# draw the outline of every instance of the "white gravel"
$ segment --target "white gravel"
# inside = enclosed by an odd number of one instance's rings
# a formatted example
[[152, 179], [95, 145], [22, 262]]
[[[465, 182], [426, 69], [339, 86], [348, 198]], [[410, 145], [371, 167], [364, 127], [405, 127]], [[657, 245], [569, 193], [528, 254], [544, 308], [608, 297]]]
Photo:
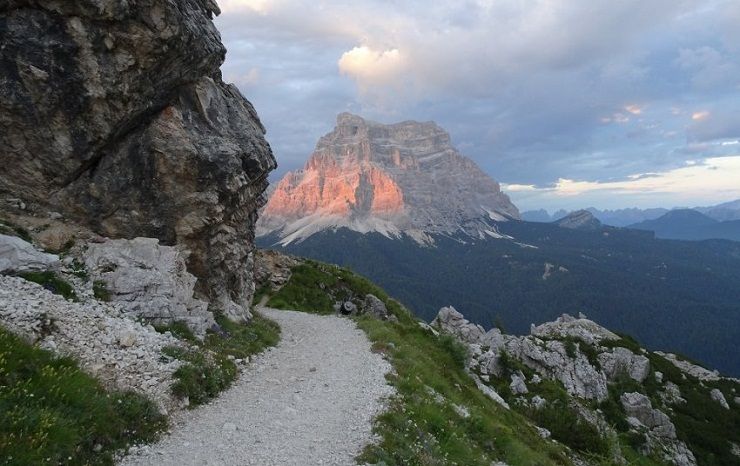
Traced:
[[279, 323], [282, 331], [280, 344], [256, 357], [234, 386], [209, 405], [181, 414], [172, 433], [157, 444], [141, 448], [122, 460], [122, 465], [351, 465], [364, 446], [372, 441], [371, 420], [382, 411], [384, 400], [394, 392], [383, 377], [391, 370], [391, 365], [379, 355], [371, 352], [371, 343], [350, 319], [263, 308], [259, 312]]

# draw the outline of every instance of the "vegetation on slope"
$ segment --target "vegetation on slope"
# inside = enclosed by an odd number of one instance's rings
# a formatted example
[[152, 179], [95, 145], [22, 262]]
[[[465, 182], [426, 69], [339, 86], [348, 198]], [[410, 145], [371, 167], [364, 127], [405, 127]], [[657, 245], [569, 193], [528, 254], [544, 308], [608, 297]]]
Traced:
[[[740, 243], [727, 241], [685, 242], [653, 239], [648, 233], [629, 230], [584, 231], [568, 230], [549, 224], [506, 222], [498, 225], [500, 232], [514, 237], [516, 241], [498, 240], [472, 241], [468, 238], [435, 237], [435, 247], [422, 246], [410, 238], [390, 239], [376, 233], [361, 234], [344, 229], [323, 232], [282, 248], [286, 252], [348, 267], [371, 279], [425, 320], [431, 320], [440, 307], [452, 304], [470, 320], [490, 329], [499, 319], [512, 334], [528, 333], [530, 324], [553, 320], [564, 312], [575, 314], [582, 312], [609, 329], [634, 335], [649, 348], [682, 352], [707, 363], [725, 373], [740, 377], [740, 360], [736, 356], [740, 332]], [[263, 245], [280, 250], [272, 238], [265, 237], [258, 240]], [[555, 265], [547, 279], [542, 278], [546, 262]]]
[[30, 345], [0, 327], [0, 423], [0, 464], [9, 465], [70, 464], [112, 465], [114, 452], [135, 443], [153, 441], [167, 425], [166, 419], [149, 400], [135, 393], [109, 393], [93, 378], [81, 371], [72, 359], [56, 357], [51, 353]]
[[448, 336], [436, 336], [421, 327], [411, 314], [370, 281], [345, 269], [308, 260], [295, 268], [289, 282], [271, 297], [268, 304], [273, 307], [323, 313], [333, 312], [334, 299], [338, 297], [363, 296], [368, 293], [376, 295], [396, 318], [397, 322], [381, 321], [368, 316], [359, 316], [356, 321], [373, 343], [374, 350], [385, 354], [396, 370], [388, 379], [398, 392], [389, 403], [388, 410], [376, 420], [375, 431], [381, 440], [376, 444], [367, 447], [358, 460], [365, 463], [395, 465], [436, 465], [449, 464], [489, 466], [493, 461], [504, 461], [511, 465], [524, 464], [539, 465], [570, 464], [566, 450], [558, 444], [543, 440], [523, 416], [502, 407], [483, 394], [465, 371], [464, 365], [467, 355], [464, 347]]
[[246, 359], [250, 356], [260, 352], [269, 346], [274, 346], [279, 340], [280, 330], [277, 324], [257, 314], [249, 323], [236, 323], [221, 315], [215, 316], [220, 331], [209, 331], [203, 341], [199, 341], [184, 323], [177, 322], [169, 326], [156, 327], [161, 332], [169, 331], [178, 338], [187, 341], [193, 346], [189, 351], [178, 347], [169, 347], [164, 349], [164, 355], [186, 362], [174, 374], [176, 381], [172, 387], [173, 394], [182, 399], [187, 398], [191, 407], [205, 403], [217, 396], [220, 392], [228, 388], [237, 379], [238, 369], [235, 361]]

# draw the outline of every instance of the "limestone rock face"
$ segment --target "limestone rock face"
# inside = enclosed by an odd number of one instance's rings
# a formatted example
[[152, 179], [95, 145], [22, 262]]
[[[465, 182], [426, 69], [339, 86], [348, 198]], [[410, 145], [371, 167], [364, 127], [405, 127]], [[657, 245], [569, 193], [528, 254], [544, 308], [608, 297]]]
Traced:
[[165, 246], [177, 244], [188, 250], [187, 269], [199, 279], [195, 287], [198, 296], [233, 317], [246, 317], [254, 286], [251, 279], [254, 228], [257, 210], [262, 206], [267, 173], [276, 165], [255, 110], [234, 87], [221, 81], [219, 69], [226, 53], [211, 17], [220, 11], [213, 0], [145, 1], [85, 0], [71, 2], [51, 0], [12, 0], [4, 10], [2, 68], [6, 71], [0, 99], [0, 143], [4, 148], [0, 156], [4, 169], [0, 175], [0, 197], [21, 198], [29, 207], [54, 211], [105, 236], [129, 238], [143, 236], [159, 238]]
[[626, 374], [635, 381], [642, 382], [647, 378], [650, 373], [650, 363], [648, 358], [642, 355], [637, 355], [628, 349], [620, 347], [616, 347], [610, 352], [599, 353], [598, 357], [599, 361], [609, 381], [617, 380], [621, 374]]
[[259, 223], [258, 235], [277, 232], [284, 243], [302, 239], [326, 228], [341, 226], [362, 232], [377, 231], [390, 236], [406, 233], [418, 239], [429, 233], [449, 233], [462, 232], [479, 237], [494, 229], [487, 221], [519, 217], [518, 210], [500, 190], [499, 185], [453, 147], [448, 133], [432, 122], [423, 123], [411, 121], [388, 125], [373, 122], [344, 112], [338, 116], [335, 130], [321, 138], [304, 169], [286, 174], [272, 194]]
[[539, 373], [562, 382], [565, 388], [570, 394], [581, 398], [602, 401], [608, 397], [607, 381], [604, 373], [596, 369], [580, 351], [576, 351], [575, 357], [571, 357], [563, 343], [555, 340], [543, 341], [530, 336], [521, 338], [511, 337], [507, 340], [505, 348], [507, 352], [526, 365]]
[[18, 237], [5, 235], [0, 234], [0, 273], [38, 271], [58, 268], [60, 265], [59, 257], [52, 254], [48, 254], [38, 251], [29, 243]]
[[471, 323], [466, 319], [453, 306], [441, 308], [437, 316], [431, 324], [434, 327], [436, 327], [445, 332], [454, 335], [464, 343], [473, 344], [479, 344], [484, 332], [483, 328], [479, 325]]
[[273, 290], [277, 290], [287, 283], [291, 276], [291, 269], [299, 264], [299, 260], [290, 256], [271, 250], [264, 250], [258, 249], [255, 254], [254, 269], [254, 279], [257, 286], [268, 286]]
[[676, 434], [675, 427], [668, 416], [661, 411], [653, 408], [650, 399], [641, 393], [633, 392], [635, 393], [626, 393], [621, 396], [620, 400], [627, 416], [633, 417], [646, 427], [656, 436], [669, 439], [676, 439]]
[[101, 244], [90, 243], [85, 258], [86, 265], [94, 280], [104, 280], [112, 302], [119, 303], [125, 313], [143, 319], [154, 324], [170, 324], [177, 321], [184, 321], [198, 336], [204, 336], [207, 329], [215, 325], [213, 314], [207, 310], [207, 302], [192, 298], [196, 278], [186, 270], [184, 257], [173, 247], [159, 245], [158, 239], [146, 238], [136, 238], [132, 240], [110, 240]]
[[574, 337], [582, 340], [590, 344], [598, 343], [603, 340], [619, 339], [619, 336], [592, 321], [585, 318], [576, 318], [564, 313], [553, 322], [548, 322], [537, 326], [533, 326], [530, 332], [533, 336], [554, 338]]

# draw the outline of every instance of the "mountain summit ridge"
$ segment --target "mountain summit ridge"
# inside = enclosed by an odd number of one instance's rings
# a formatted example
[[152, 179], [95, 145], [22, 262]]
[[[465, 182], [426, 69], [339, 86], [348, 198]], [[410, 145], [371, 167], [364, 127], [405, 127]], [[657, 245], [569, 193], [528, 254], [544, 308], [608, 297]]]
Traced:
[[258, 225], [258, 237], [277, 232], [282, 243], [299, 241], [325, 229], [344, 227], [363, 233], [376, 231], [390, 237], [406, 234], [421, 242], [430, 241], [429, 234], [450, 234], [461, 232], [473, 237], [498, 236], [491, 222], [519, 218], [519, 211], [501, 190], [499, 184], [482, 171], [473, 161], [459, 153], [451, 143], [450, 135], [434, 122], [407, 121], [385, 125], [348, 113], [340, 113], [334, 130], [320, 138], [314, 151], [303, 169], [287, 173], [275, 188], [263, 212]]

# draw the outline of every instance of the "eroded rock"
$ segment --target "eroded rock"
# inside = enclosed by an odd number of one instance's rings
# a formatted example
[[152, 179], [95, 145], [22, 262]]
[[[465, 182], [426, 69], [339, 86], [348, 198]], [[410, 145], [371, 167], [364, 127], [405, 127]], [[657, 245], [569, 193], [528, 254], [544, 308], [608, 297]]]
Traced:
[[35, 249], [33, 245], [18, 237], [0, 234], [0, 273], [40, 271], [59, 268], [60, 264], [59, 257], [56, 255], [44, 253]]
[[136, 238], [132, 240], [109, 240], [103, 243], [90, 243], [85, 256], [85, 262], [88, 270], [94, 280], [101, 280], [105, 283], [112, 302], [120, 303], [124, 312], [156, 324], [170, 324], [177, 321], [183, 321], [193, 330], [196, 335], [203, 336], [206, 330], [215, 324], [213, 314], [207, 310], [207, 303], [192, 297], [197, 278], [186, 270], [185, 259], [176, 247], [160, 245], [158, 239], [148, 238]]

